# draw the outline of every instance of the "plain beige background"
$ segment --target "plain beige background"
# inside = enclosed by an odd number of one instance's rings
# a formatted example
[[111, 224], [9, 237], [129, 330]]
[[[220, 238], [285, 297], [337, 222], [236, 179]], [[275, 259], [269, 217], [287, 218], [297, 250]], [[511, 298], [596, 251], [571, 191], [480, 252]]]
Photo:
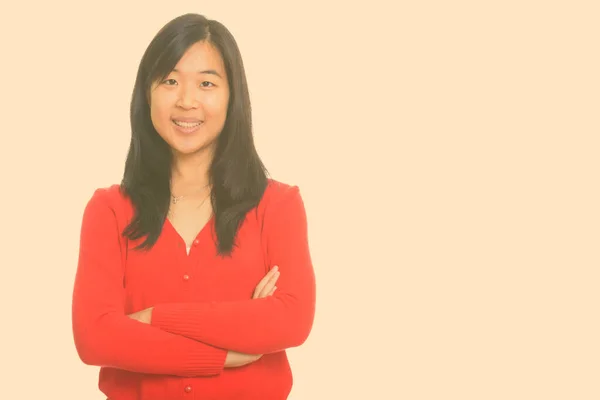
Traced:
[[1, 5], [2, 201], [1, 379], [2, 399], [104, 399], [97, 389], [97, 368], [81, 364], [72, 343], [70, 309], [82, 211], [94, 189], [120, 181], [129, 139], [129, 100], [141, 54], [158, 29], [170, 19], [185, 12], [197, 12], [222, 21], [236, 37], [244, 58], [252, 98], [257, 147], [274, 178], [300, 186], [307, 207], [311, 247], [318, 281], [317, 317], [307, 344], [289, 352], [296, 382], [289, 400], [351, 399], [597, 400], [600, 396], [598, 305], [600, 219], [599, 164], [599, 10], [595, 1], [462, 1], [364, 2], [320, 1], [287, 2], [177, 1], [38, 2], [22, 1]]

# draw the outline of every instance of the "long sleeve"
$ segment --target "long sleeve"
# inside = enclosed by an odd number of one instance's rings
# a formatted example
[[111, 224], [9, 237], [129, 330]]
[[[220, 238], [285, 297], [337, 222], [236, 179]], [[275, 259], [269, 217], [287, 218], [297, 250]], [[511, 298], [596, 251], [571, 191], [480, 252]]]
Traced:
[[121, 260], [120, 237], [115, 214], [105, 189], [97, 189], [85, 207], [81, 230], [79, 256], [73, 291], [72, 306], [72, 325], [76, 349], [80, 358], [85, 364], [110, 367], [142, 373], [175, 375], [188, 377], [217, 375], [223, 370], [227, 351], [184, 337], [169, 333], [152, 326], [129, 318], [124, 312], [124, 268]]
[[267, 257], [271, 266], [277, 265], [281, 273], [277, 283], [277, 291], [270, 297], [238, 301], [191, 303], [168, 303], [156, 305], [153, 310], [151, 324], [164, 330], [194, 339], [211, 345], [249, 354], [266, 354], [301, 345], [307, 338], [312, 328], [315, 312], [316, 291], [315, 278], [309, 247], [307, 231], [307, 221], [304, 204], [297, 186], [289, 186], [284, 193], [278, 193], [266, 206], [263, 224], [263, 240], [266, 240]]

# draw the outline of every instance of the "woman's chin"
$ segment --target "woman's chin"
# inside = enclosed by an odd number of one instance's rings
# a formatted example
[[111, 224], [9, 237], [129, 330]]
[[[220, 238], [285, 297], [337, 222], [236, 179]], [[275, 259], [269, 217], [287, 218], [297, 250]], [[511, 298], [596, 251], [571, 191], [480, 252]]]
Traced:
[[196, 154], [200, 152], [202, 148], [198, 147], [191, 147], [175, 146], [177, 147], [172, 147], [173, 151], [176, 155], [186, 156]]
[[208, 148], [205, 144], [177, 144], [170, 145], [175, 155], [180, 156], [187, 156], [198, 155], [207, 152]]

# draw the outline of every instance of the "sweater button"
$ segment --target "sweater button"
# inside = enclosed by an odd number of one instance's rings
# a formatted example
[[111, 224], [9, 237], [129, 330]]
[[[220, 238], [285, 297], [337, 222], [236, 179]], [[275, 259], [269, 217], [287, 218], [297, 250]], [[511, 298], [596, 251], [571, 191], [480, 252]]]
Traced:
[[185, 274], [184, 276], [183, 274], [183, 279], [186, 280], [186, 281], [190, 279], [189, 275]]
[[185, 389], [184, 389], [186, 393], [192, 392], [190, 391], [192, 390], [191, 386], [186, 386]]

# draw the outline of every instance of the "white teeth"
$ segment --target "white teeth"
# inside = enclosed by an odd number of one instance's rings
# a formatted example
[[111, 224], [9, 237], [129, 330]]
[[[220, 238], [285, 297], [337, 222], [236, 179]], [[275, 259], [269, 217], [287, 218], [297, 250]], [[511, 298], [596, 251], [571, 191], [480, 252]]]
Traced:
[[174, 123], [179, 126], [186, 128], [190, 128], [198, 126], [203, 122], [191, 123], [185, 122], [173, 120]]

